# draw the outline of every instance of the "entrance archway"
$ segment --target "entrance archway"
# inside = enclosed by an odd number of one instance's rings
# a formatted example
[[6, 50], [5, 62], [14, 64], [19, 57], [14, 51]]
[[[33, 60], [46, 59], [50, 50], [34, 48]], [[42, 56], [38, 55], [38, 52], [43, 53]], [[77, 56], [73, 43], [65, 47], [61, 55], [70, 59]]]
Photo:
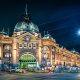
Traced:
[[20, 66], [20, 68], [25, 68], [23, 69], [33, 67], [37, 65], [37, 62], [35, 57], [31, 54], [25, 54], [21, 56], [19, 60]]

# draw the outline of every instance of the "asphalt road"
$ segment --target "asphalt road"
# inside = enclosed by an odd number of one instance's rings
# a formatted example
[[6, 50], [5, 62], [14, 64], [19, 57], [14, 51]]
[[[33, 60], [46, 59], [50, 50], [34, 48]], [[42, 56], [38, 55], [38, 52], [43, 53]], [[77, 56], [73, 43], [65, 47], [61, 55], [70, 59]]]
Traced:
[[23, 73], [19, 74], [21, 73], [16, 74], [12, 74], [11, 72], [11, 74], [5, 73], [0, 73], [0, 80], [80, 80], [80, 73], [29, 73], [21, 74]]

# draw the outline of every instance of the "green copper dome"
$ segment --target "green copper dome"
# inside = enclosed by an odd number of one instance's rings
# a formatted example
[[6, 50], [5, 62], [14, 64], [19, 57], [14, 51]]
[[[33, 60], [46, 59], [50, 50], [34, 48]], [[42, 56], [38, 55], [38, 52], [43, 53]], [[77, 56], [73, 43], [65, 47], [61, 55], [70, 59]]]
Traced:
[[38, 26], [31, 22], [27, 23], [26, 21], [21, 21], [23, 22], [18, 22], [15, 27], [14, 30], [14, 32], [26, 31], [27, 32], [39, 32]]
[[25, 16], [23, 21], [22, 22], [18, 22], [16, 25], [14, 29], [14, 32], [18, 32], [22, 31], [29, 32], [39, 32], [38, 26], [36, 25], [32, 22], [31, 21], [29, 16], [27, 12], [27, 6], [26, 4], [25, 12]]

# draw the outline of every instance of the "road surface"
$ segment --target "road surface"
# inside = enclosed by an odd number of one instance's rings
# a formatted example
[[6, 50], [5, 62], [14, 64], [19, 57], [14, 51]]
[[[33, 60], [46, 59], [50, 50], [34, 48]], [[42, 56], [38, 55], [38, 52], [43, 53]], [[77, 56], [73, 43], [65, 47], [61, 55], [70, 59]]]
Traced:
[[80, 73], [27, 73], [23, 74], [21, 73], [14, 73], [8, 74], [10, 73], [0, 73], [0, 80], [80, 80]]

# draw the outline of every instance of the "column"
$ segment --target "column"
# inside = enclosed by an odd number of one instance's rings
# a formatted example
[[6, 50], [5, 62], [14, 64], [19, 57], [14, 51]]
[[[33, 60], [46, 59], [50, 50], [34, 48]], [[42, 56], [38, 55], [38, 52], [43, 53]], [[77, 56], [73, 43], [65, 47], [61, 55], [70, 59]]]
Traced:
[[13, 38], [12, 49], [12, 61], [15, 66], [17, 63], [17, 44], [16, 46], [17, 42], [16, 38]]
[[51, 61], [51, 65], [53, 65], [52, 53], [52, 46], [50, 46], [50, 53]]
[[38, 52], [39, 64], [41, 64], [41, 40], [39, 40]]

